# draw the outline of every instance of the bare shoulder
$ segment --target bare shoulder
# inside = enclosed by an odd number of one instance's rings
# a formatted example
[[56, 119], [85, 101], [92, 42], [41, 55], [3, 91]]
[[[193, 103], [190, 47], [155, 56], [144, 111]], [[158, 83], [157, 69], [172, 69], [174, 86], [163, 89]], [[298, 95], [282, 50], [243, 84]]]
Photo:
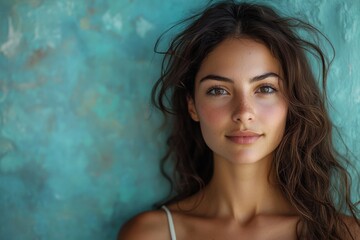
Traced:
[[169, 239], [168, 234], [168, 226], [167, 219], [165, 213], [161, 210], [156, 210], [152, 211], [148, 211], [140, 214], [136, 216], [129, 221], [125, 224], [123, 226], [120, 231], [118, 236], [118, 240], [139, 240], [137, 239], [146, 240], [154, 240]]
[[351, 233], [354, 239], [356, 240], [360, 240], [360, 220], [352, 217], [343, 215], [342, 217], [344, 221], [344, 222]]

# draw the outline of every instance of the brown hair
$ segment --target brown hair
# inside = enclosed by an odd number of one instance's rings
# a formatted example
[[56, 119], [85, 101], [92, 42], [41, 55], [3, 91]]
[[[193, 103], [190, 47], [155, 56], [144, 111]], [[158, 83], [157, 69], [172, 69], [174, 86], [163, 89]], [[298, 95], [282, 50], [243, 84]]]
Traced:
[[[289, 105], [285, 134], [274, 155], [273, 165], [280, 188], [287, 199], [298, 211], [304, 231], [297, 237], [309, 239], [341, 239], [347, 231], [351, 235], [342, 218], [341, 211], [347, 211], [356, 219], [358, 208], [350, 201], [350, 177], [343, 165], [350, 162], [336, 153], [331, 135], [333, 127], [326, 110], [326, 79], [329, 62], [318, 44], [300, 37], [298, 30], [325, 38], [333, 49], [331, 44], [324, 35], [311, 25], [301, 20], [281, 17], [271, 8], [263, 5], [222, 1], [210, 6], [202, 12], [184, 20], [180, 24], [192, 21], [183, 31], [174, 38], [164, 55], [161, 74], [152, 91], [152, 102], [167, 116], [171, 116], [172, 129], [168, 141], [168, 150], [162, 161], [162, 171], [172, 184], [174, 195], [167, 203], [179, 201], [201, 190], [211, 179], [213, 172], [213, 164], [212, 153], [203, 140], [199, 125], [190, 118], [187, 107], [187, 96], [194, 96], [194, 84], [195, 76], [203, 60], [220, 42], [230, 37], [240, 38], [245, 37], [260, 41], [267, 46], [280, 63], [284, 74], [284, 93]], [[319, 87], [309, 63], [309, 56], [314, 56], [320, 64], [321, 84], [322, 88]], [[174, 161], [174, 177], [170, 178], [165, 169], [165, 162], [170, 159]], [[156, 52], [159, 43], [161, 36], [154, 47]]]

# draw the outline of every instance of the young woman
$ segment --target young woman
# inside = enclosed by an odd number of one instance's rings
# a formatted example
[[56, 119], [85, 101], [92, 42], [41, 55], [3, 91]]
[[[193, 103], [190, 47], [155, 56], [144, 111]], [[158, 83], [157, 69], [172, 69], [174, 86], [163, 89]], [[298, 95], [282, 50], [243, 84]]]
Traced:
[[[319, 46], [297, 36], [296, 29], [300, 29], [319, 34], [315, 28], [299, 20], [282, 18], [271, 8], [259, 5], [227, 1], [214, 4], [199, 14], [188, 19], [193, 21], [173, 41], [165, 54], [162, 74], [153, 90], [153, 101], [163, 112], [172, 116], [172, 131], [168, 140], [169, 148], [164, 160], [170, 159], [174, 161], [175, 195], [163, 205], [161, 209], [140, 214], [125, 225], [118, 236], [120, 240], [223, 239], [360, 239], [360, 226], [356, 216], [358, 209], [350, 200], [349, 175], [342, 166], [347, 161], [337, 155], [332, 142], [332, 124], [327, 114], [325, 89], [327, 68], [327, 61]], [[322, 89], [318, 85], [311, 68], [306, 53], [310, 53], [318, 57], [321, 67]], [[347, 217], [342, 211], [352, 215]]]

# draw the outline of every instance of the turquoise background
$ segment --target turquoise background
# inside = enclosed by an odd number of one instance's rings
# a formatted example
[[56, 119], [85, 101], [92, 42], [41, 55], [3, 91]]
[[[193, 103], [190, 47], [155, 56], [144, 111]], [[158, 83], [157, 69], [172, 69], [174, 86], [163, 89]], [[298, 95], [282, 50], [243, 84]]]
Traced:
[[[160, 156], [164, 153], [166, 130], [160, 130], [162, 116], [150, 106], [149, 99], [151, 86], [159, 75], [161, 58], [153, 53], [153, 46], [158, 36], [179, 19], [197, 10], [207, 2], [190, 0], [108, 0], [0, 0], [0, 235], [0, 239], [34, 239], [49, 240], [114, 239], [120, 226], [133, 215], [150, 207], [166, 195], [168, 188], [166, 181], [160, 176], [158, 166]], [[284, 0], [271, 3], [286, 13], [307, 19], [322, 30], [330, 38], [336, 49], [336, 57], [329, 75], [329, 96], [332, 102], [331, 116], [354, 155], [360, 156], [360, 80], [360, 1], [342, 0]], [[354, 164], [358, 169], [360, 164], [353, 159]]]

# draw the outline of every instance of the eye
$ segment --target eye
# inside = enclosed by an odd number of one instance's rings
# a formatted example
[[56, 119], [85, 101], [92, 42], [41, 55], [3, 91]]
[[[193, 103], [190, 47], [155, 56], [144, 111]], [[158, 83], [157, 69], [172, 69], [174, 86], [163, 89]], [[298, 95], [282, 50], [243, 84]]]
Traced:
[[277, 90], [277, 89], [270, 85], [262, 85], [264, 86], [260, 86], [256, 91], [256, 93], [267, 94], [272, 94], [278, 91]]
[[214, 87], [210, 88], [207, 92], [208, 95], [216, 96], [227, 95], [229, 94], [228, 91], [222, 88], [218, 87]]

